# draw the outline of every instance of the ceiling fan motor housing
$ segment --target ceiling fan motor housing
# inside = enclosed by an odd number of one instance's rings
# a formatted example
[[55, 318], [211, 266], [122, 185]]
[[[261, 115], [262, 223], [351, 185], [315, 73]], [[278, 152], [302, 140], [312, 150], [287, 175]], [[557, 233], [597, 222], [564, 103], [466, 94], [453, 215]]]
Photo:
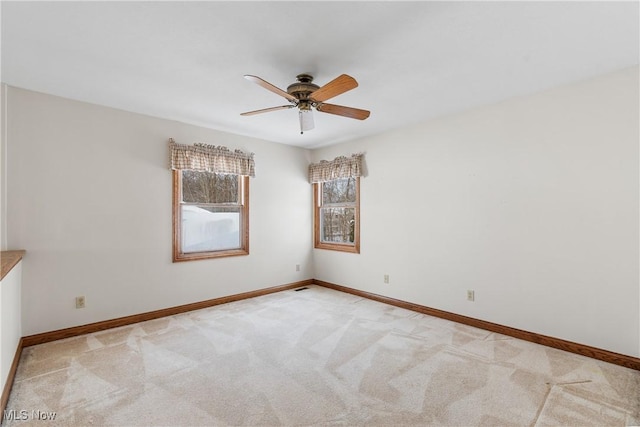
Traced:
[[312, 83], [313, 77], [308, 74], [300, 74], [297, 76], [298, 82], [292, 84], [287, 87], [287, 92], [297, 98], [298, 100], [305, 101], [309, 99], [310, 94], [319, 89], [318, 85]]

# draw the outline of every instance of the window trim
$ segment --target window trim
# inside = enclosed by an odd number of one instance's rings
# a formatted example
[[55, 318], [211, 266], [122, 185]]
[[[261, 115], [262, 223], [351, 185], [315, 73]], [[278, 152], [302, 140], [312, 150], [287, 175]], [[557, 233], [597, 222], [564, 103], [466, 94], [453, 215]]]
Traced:
[[354, 230], [354, 244], [350, 244], [331, 242], [332, 243], [322, 242], [320, 226], [321, 222], [320, 215], [320, 211], [322, 207], [321, 200], [321, 190], [322, 182], [313, 183], [314, 203], [314, 248], [319, 249], [323, 249], [360, 254], [360, 177], [356, 177], [356, 192], [355, 213], [354, 217], [355, 221]]
[[182, 252], [181, 243], [181, 182], [182, 170], [172, 170], [173, 182], [173, 199], [172, 203], [173, 207], [173, 262], [177, 262], [217, 258], [235, 256], [249, 255], [249, 177], [240, 175], [237, 177], [241, 182], [241, 196], [242, 214], [240, 239], [241, 247], [237, 249], [228, 249], [216, 251], [185, 253]]

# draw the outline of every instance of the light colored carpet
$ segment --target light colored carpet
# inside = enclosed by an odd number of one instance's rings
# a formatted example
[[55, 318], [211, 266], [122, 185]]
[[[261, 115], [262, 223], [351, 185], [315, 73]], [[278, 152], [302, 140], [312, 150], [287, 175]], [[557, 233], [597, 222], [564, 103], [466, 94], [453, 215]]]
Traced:
[[[282, 292], [24, 349], [7, 409], [25, 420], [4, 420], [5, 425], [103, 425], [130, 426], [263, 425], [371, 425], [524, 426], [573, 425], [618, 426], [640, 424], [640, 372], [432, 317], [317, 286], [310, 286], [308, 290]], [[53, 423], [34, 419], [36, 411], [57, 413]]]

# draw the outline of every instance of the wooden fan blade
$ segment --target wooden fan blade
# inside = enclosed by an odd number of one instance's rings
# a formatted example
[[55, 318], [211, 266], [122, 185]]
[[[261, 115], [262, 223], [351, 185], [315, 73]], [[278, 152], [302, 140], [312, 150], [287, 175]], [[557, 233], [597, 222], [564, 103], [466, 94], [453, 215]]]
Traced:
[[244, 75], [245, 79], [249, 80], [270, 91], [284, 97], [290, 101], [297, 101], [297, 98], [283, 90], [282, 90], [268, 82], [259, 77], [251, 75]]
[[359, 85], [354, 78], [345, 74], [343, 74], [311, 93], [310, 98], [316, 102], [322, 102], [329, 99], [355, 88]]
[[364, 120], [369, 117], [370, 111], [349, 107], [331, 104], [323, 104], [318, 105], [317, 110], [321, 112], [338, 115], [351, 118], [360, 120]]
[[286, 105], [282, 106], [274, 107], [263, 109], [257, 110], [241, 113], [242, 116], [248, 116], [258, 114], [285, 109], [289, 109], [295, 107], [295, 105]]

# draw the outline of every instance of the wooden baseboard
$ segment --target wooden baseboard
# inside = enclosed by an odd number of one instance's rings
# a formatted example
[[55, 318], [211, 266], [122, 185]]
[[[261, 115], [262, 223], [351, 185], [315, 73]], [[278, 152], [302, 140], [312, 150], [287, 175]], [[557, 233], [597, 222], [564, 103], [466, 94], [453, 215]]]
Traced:
[[554, 348], [589, 357], [640, 371], [640, 358], [629, 356], [582, 344], [518, 329], [437, 309], [331, 283], [316, 279], [310, 279], [297, 282], [194, 303], [89, 324], [23, 337], [10, 374], [0, 403], [6, 404], [5, 395], [8, 400], [7, 384], [10, 389], [22, 348], [43, 343], [90, 333], [173, 315], [231, 302], [314, 284], [403, 308], [417, 312], [471, 326]]
[[436, 317], [494, 332], [531, 342], [585, 356], [640, 371], [640, 358], [625, 355], [594, 347], [522, 330], [437, 309], [355, 289], [315, 279], [312, 282], [317, 285], [352, 294], [380, 302]]
[[4, 414], [4, 411], [8, 402], [10, 394], [14, 381], [17, 369], [21, 357], [23, 346], [23, 338], [21, 338], [18, 344], [13, 360], [12, 364], [8, 373], [4, 387], [0, 399], [0, 414]]
[[301, 281], [228, 296], [158, 310], [84, 325], [37, 334], [24, 337], [22, 339], [23, 346], [25, 347], [100, 331], [164, 317], [169, 316], [231, 302], [255, 297], [313, 284], [313, 280], [310, 279]]

